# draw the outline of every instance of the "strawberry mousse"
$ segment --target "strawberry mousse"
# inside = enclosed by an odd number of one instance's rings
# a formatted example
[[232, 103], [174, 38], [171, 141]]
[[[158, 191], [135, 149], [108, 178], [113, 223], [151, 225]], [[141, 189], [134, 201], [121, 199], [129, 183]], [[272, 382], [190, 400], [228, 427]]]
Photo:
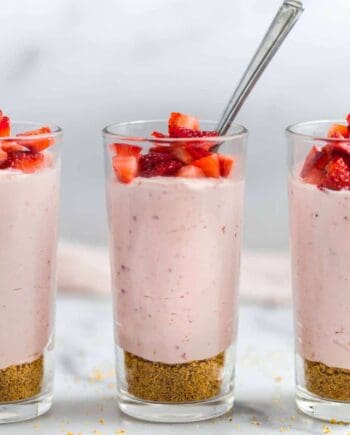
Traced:
[[301, 168], [294, 168], [290, 180], [291, 241], [293, 264], [293, 284], [295, 311], [296, 339], [296, 348], [299, 355], [304, 361], [306, 388], [313, 393], [324, 398], [350, 401], [350, 238], [350, 142], [345, 141], [350, 137], [350, 126], [341, 124], [332, 126], [328, 134], [330, 140], [321, 148], [313, 146]]
[[55, 143], [48, 127], [33, 131], [29, 131], [10, 137], [10, 119], [0, 114], [0, 201], [7, 206], [0, 208], [0, 238], [2, 247], [7, 247], [0, 250], [0, 403], [26, 399], [38, 394], [42, 386], [45, 352], [53, 335], [54, 301], [56, 278], [56, 257], [59, 169], [54, 152], [47, 149]]
[[180, 402], [204, 400], [219, 395], [226, 362], [230, 360], [230, 350], [235, 342], [237, 314], [244, 185], [243, 179], [235, 168], [241, 157], [219, 154], [216, 131], [201, 131], [198, 118], [173, 112], [169, 118], [168, 135], [157, 131], [151, 133], [155, 140], [146, 153], [142, 147], [125, 143], [115, 143], [109, 146], [114, 170], [107, 184], [107, 192], [110, 223], [110, 242], [113, 290], [115, 305], [115, 332], [118, 352], [122, 352], [126, 371], [126, 379], [120, 379], [128, 393], [141, 399], [159, 402]]

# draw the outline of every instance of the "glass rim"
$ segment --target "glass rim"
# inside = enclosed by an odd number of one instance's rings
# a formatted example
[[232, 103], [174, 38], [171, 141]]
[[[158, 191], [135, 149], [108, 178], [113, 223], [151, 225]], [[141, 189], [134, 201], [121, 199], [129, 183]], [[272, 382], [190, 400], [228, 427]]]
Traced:
[[[167, 126], [168, 120], [166, 119], [153, 119], [149, 120], [141, 120], [111, 123], [102, 129], [102, 133], [104, 137], [109, 137], [124, 141], [128, 140], [134, 142], [143, 142], [172, 143], [188, 141], [194, 142], [198, 141], [217, 142], [218, 140], [221, 142], [226, 142], [243, 137], [248, 136], [248, 129], [239, 123], [232, 123], [232, 125], [238, 129], [238, 132], [233, 134], [222, 136], [209, 136], [189, 138], [169, 138], [171, 137], [158, 138], [151, 136], [133, 136], [116, 133], [110, 130], [111, 128], [120, 127], [151, 124], [152, 123], [165, 123]], [[217, 124], [217, 121], [209, 120], [200, 120], [200, 122]]]
[[[63, 129], [57, 125], [52, 123], [45, 123], [34, 121], [16, 121], [18, 120], [12, 121], [11, 119], [11, 126], [19, 125], [20, 124], [24, 126], [28, 126], [27, 133], [32, 126], [33, 130], [38, 128], [46, 126], [51, 129], [51, 133], [44, 133], [29, 135], [23, 135], [19, 136], [17, 135], [1, 136], [0, 141], [23, 141], [37, 139], [44, 139], [62, 136], [63, 132]], [[22, 133], [17, 133], [20, 134]]]
[[332, 125], [333, 124], [343, 125], [345, 126], [347, 125], [343, 118], [342, 120], [336, 119], [329, 119], [327, 120], [318, 120], [302, 122], [292, 124], [287, 127], [285, 131], [286, 131], [287, 135], [298, 136], [301, 138], [315, 141], [342, 143], [346, 142], [346, 144], [350, 142], [350, 138], [330, 138], [326, 136], [318, 135], [314, 135], [306, 133], [302, 133], [301, 131], [303, 128], [315, 125], [315, 126], [324, 124], [324, 125], [328, 124]]

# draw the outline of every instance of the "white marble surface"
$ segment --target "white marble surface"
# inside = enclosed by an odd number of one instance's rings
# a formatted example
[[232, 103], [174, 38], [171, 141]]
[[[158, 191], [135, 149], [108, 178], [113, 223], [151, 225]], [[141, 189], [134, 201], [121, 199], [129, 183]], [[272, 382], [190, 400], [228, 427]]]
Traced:
[[239, 336], [237, 375], [236, 404], [233, 413], [214, 420], [200, 423], [175, 425], [154, 424], [139, 422], [121, 414], [117, 409], [115, 397], [115, 380], [113, 370], [112, 310], [109, 299], [101, 298], [90, 299], [75, 297], [60, 297], [58, 302], [57, 323], [55, 401], [53, 409], [46, 415], [32, 421], [17, 424], [0, 426], [0, 435], [72, 435], [116, 435], [122, 428], [126, 435], [178, 435], [241, 434], [252, 435], [257, 434], [266, 435], [282, 433], [295, 434], [336, 434], [349, 435], [350, 427], [340, 426], [319, 422], [298, 414], [294, 406], [293, 391], [293, 356], [292, 323], [291, 310], [287, 308], [274, 308], [252, 305], [242, 305]]

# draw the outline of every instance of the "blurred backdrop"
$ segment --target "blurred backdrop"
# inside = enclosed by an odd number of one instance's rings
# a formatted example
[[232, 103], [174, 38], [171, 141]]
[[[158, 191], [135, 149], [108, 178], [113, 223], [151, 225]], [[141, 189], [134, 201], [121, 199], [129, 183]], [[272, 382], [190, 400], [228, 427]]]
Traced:
[[[276, 0], [101, 0], [15, 0], [1, 3], [0, 24], [1, 51], [0, 86], [0, 105], [12, 118], [54, 122], [65, 129], [62, 196], [61, 231], [63, 238], [75, 241], [103, 244], [107, 241], [101, 135], [100, 128], [113, 121], [166, 117], [170, 111], [183, 111], [208, 119], [217, 119], [281, 2]], [[305, 0], [305, 13], [253, 92], [237, 120], [250, 129], [245, 237], [245, 247], [249, 249], [287, 249], [288, 241], [284, 126], [298, 121], [318, 118], [341, 117], [349, 111], [349, 69], [350, 0]]]

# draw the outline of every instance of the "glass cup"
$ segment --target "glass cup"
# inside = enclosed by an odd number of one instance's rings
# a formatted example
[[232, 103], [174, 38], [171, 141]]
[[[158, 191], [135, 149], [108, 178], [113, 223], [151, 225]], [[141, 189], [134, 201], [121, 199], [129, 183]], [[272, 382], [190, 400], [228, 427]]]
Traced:
[[347, 157], [350, 147], [349, 141], [342, 139], [328, 139], [327, 134], [333, 124], [345, 124], [341, 121], [317, 121], [293, 125], [287, 129], [289, 156], [290, 239], [291, 243], [296, 355], [296, 400], [298, 408], [304, 413], [316, 418], [328, 420], [350, 421], [350, 190], [331, 190], [323, 187], [320, 178], [324, 166], [319, 149], [325, 146], [334, 153]]
[[[19, 133], [36, 130], [43, 125], [30, 122], [12, 122], [12, 137], [0, 137], [0, 328], [0, 423], [16, 422], [36, 417], [50, 409], [52, 402], [53, 370], [52, 360], [55, 298], [56, 288], [56, 258], [58, 207], [60, 168], [59, 147], [62, 140], [62, 131], [58, 126], [49, 125], [51, 132], [24, 136], [15, 136]], [[33, 147], [41, 153], [32, 158], [27, 154], [23, 160], [23, 151]], [[4, 150], [8, 151], [7, 156], [11, 155], [12, 163], [21, 166], [21, 170], [8, 167]], [[48, 144], [50, 147], [41, 152]]]
[[[110, 237], [110, 249], [114, 314], [118, 400], [120, 409], [131, 416], [149, 421], [170, 422], [182, 422], [208, 419], [226, 413], [234, 404], [234, 378], [243, 206], [247, 130], [239, 125], [233, 125], [230, 135], [223, 137], [191, 139], [190, 145], [207, 148], [221, 144], [219, 152], [234, 157], [234, 169], [231, 178], [136, 177], [129, 185], [119, 182], [113, 170], [113, 143], [138, 145], [146, 153], [153, 147], [164, 146], [184, 150], [189, 144], [189, 139], [154, 138], [149, 135], [154, 130], [167, 131], [167, 123], [163, 121], [140, 121], [107, 126], [103, 131], [106, 171], [106, 182]], [[215, 122], [201, 122], [205, 130], [215, 129]]]

